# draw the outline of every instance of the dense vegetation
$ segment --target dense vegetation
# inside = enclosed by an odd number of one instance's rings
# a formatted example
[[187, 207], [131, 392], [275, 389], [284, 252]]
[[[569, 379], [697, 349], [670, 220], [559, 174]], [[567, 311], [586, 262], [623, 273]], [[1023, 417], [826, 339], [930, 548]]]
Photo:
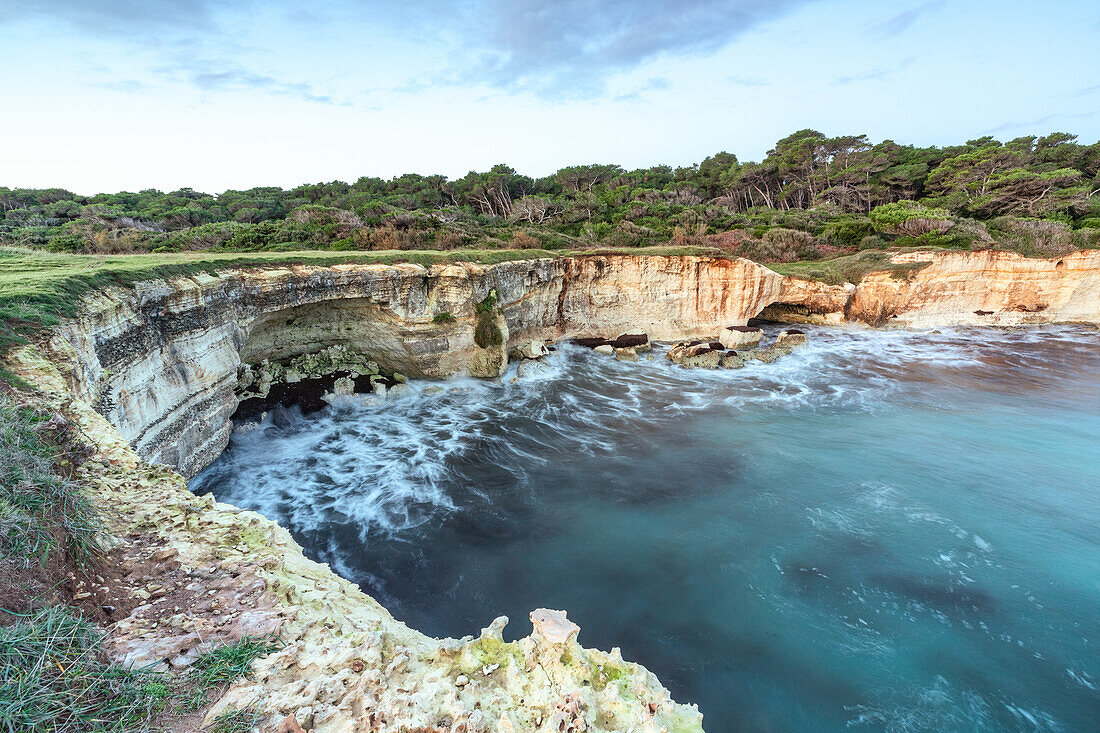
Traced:
[[531, 178], [503, 164], [453, 181], [441, 175], [406, 174], [391, 180], [364, 177], [351, 184], [341, 182], [207, 194], [188, 189], [79, 196], [67, 191], [0, 188], [0, 243], [74, 253], [331, 250], [573, 249], [635, 247], [666, 243], [707, 246], [766, 262], [831, 259], [869, 249], [914, 245], [962, 248], [1008, 248], [1030, 255], [1051, 255], [1099, 244], [1100, 232], [1100, 143], [1085, 146], [1065, 132], [1001, 142], [987, 136], [957, 146], [920, 148], [887, 141], [871, 144], [864, 135], [831, 137], [806, 129], [780, 140], [762, 162], [741, 162], [730, 153], [718, 153], [691, 167], [658, 166], [630, 171], [611, 164], [567, 167], [545, 178]]

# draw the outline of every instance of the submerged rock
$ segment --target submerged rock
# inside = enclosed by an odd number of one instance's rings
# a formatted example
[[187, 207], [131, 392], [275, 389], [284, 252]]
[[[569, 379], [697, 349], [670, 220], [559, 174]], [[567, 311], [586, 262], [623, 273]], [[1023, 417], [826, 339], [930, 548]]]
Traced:
[[540, 358], [549, 354], [549, 350], [543, 342], [534, 340], [523, 344], [516, 348], [515, 352], [520, 358], [533, 360]]
[[774, 345], [764, 349], [758, 349], [752, 352], [753, 356], [751, 358], [766, 363], [771, 363], [782, 357], [790, 355], [793, 351], [793, 347], [786, 345]]
[[744, 361], [735, 351], [730, 351], [721, 357], [720, 362], [720, 367], [724, 369], [729, 369], [744, 368]]
[[726, 352], [719, 342], [694, 340], [681, 342], [673, 345], [667, 354], [667, 358], [675, 363], [688, 368], [700, 368], [715, 369], [719, 368], [721, 360]]
[[535, 360], [523, 360], [517, 367], [516, 376], [520, 379], [535, 377], [545, 375], [550, 371], [550, 367], [541, 361]]
[[744, 326], [730, 326], [723, 330], [719, 337], [719, 341], [726, 349], [738, 349], [754, 347], [759, 344], [763, 334], [762, 329], [756, 327]]

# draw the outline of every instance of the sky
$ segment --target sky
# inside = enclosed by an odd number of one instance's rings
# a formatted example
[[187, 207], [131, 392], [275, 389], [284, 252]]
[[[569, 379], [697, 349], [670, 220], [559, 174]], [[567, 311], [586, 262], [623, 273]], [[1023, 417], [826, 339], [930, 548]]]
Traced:
[[809, 127], [829, 135], [856, 134], [916, 145], [947, 145], [990, 134], [1000, 139], [1065, 130], [1089, 143], [1100, 140], [1100, 7], [1094, 0], [884, 2], [880, 0], [349, 0], [0, 0], [0, 187], [65, 187], [78, 193], [189, 187], [210, 192], [420, 172], [459, 176], [503, 162], [536, 177], [579, 163], [616, 163], [631, 169], [658, 164], [689, 165], [723, 149], [745, 160], [760, 160], [782, 136]]

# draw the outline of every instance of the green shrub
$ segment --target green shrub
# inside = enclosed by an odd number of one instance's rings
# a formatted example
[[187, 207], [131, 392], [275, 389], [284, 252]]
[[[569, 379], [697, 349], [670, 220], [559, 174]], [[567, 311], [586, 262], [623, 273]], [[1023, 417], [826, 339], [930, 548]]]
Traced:
[[953, 226], [950, 212], [944, 209], [928, 207], [913, 201], [905, 200], [877, 206], [869, 214], [869, 218], [876, 232], [902, 235], [917, 236], [927, 233], [944, 233]]
[[456, 322], [456, 318], [449, 312], [443, 312], [436, 314], [433, 318], [433, 323], [440, 324], [447, 324]]

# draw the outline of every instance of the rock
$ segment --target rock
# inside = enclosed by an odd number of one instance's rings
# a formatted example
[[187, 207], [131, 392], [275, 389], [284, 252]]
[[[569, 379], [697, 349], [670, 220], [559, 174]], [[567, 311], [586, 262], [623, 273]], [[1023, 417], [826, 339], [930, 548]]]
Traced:
[[439, 394], [444, 392], [444, 388], [440, 386], [436, 385], [430, 385], [423, 388], [422, 394], [427, 395], [432, 395]]
[[393, 380], [399, 384], [403, 384], [407, 383], [408, 379], [404, 374], [398, 372], [394, 372], [392, 376]]
[[728, 352], [720, 358], [719, 366], [724, 369], [729, 369], [744, 368], [744, 362], [740, 356], [735, 352], [732, 351]]
[[336, 379], [333, 385], [333, 393], [336, 395], [349, 395], [354, 394], [355, 390], [354, 380], [349, 377], [343, 377]]
[[611, 356], [615, 354], [615, 348], [609, 344], [602, 344], [594, 348], [594, 351], [599, 354]]
[[568, 620], [566, 612], [562, 610], [555, 610], [540, 608], [531, 612], [529, 617], [533, 625], [532, 637], [537, 642], [544, 642], [551, 645], [563, 645], [571, 641], [575, 642], [580, 629], [578, 625]]
[[638, 354], [636, 348], [632, 347], [627, 347], [625, 348], [615, 348], [614, 351], [615, 358], [619, 361], [624, 361], [633, 362], [638, 361]]
[[676, 343], [668, 352], [667, 358], [675, 363], [688, 368], [703, 368], [714, 369], [718, 368], [722, 357], [725, 353], [723, 348], [719, 342], [714, 342], [694, 340]]
[[411, 395], [411, 389], [407, 383], [400, 383], [388, 388], [386, 395], [387, 400], [399, 399], [403, 397], [407, 397]]
[[745, 326], [730, 326], [723, 330], [718, 338], [720, 342], [726, 349], [737, 349], [754, 347], [760, 342], [763, 332], [760, 328]]
[[293, 714], [285, 717], [278, 725], [276, 729], [276, 733], [304, 733], [303, 729]]
[[483, 349], [477, 348], [471, 357], [468, 368], [468, 374], [472, 377], [493, 379], [501, 377], [506, 372], [508, 361], [507, 356], [502, 347], [492, 347]]
[[806, 344], [808, 341], [808, 337], [803, 331], [792, 329], [790, 330], [785, 330], [779, 334], [773, 346], [778, 347], [794, 347]]
[[544, 342], [533, 340], [520, 345], [516, 350], [519, 356], [525, 359], [538, 359], [550, 353]]
[[618, 335], [610, 344], [616, 348], [630, 348], [645, 349], [650, 348], [649, 336], [643, 330], [632, 330]]
[[542, 362], [537, 360], [523, 360], [517, 367], [516, 377], [520, 379], [533, 378], [546, 375], [551, 371], [550, 367]]
[[470, 680], [465, 674], [459, 674], [455, 681], [455, 685], [458, 687], [463, 687], [468, 684], [469, 684]]
[[754, 359], [767, 363], [771, 363], [784, 356], [790, 355], [793, 351], [793, 347], [782, 345], [774, 345], [765, 349], [759, 349], [752, 352]]

